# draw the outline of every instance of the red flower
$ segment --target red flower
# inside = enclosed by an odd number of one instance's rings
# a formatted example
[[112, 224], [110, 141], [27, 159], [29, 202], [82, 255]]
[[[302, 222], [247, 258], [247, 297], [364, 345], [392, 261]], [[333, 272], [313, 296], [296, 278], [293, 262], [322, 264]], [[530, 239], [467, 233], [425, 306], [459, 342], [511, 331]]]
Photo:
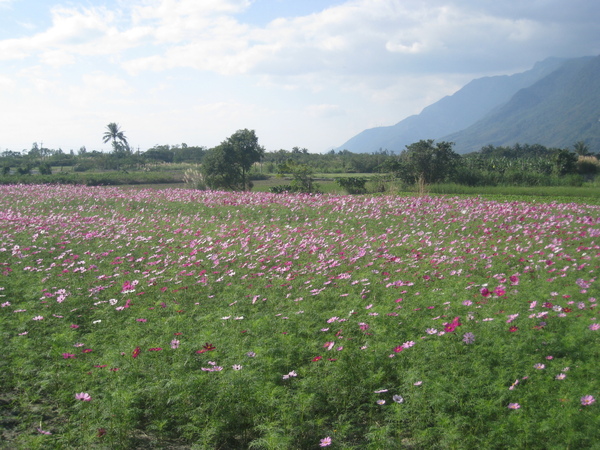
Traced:
[[318, 361], [322, 359], [322, 356], [317, 356], [313, 358], [312, 361], [313, 362], [314, 362]]
[[404, 349], [405, 348], [401, 346], [403, 345], [400, 345], [396, 347], [392, 350], [396, 353], [399, 353], [403, 351]]
[[519, 328], [515, 326], [511, 326], [509, 329], [509, 332], [516, 332], [518, 329]]
[[134, 358], [137, 358], [139, 355], [141, 351], [140, 347], [139, 346], [135, 348], [132, 354], [133, 359]]
[[196, 353], [200, 353], [199, 354], [215, 350], [216, 348], [213, 344], [207, 343], [206, 342], [202, 349], [197, 351]]

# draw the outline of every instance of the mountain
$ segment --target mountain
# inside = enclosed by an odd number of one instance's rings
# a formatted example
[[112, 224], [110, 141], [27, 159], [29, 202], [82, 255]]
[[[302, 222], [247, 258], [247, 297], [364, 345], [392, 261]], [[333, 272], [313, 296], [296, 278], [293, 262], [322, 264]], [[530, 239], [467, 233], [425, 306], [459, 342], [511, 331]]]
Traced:
[[455, 150], [461, 154], [478, 150], [483, 146], [490, 144], [496, 146], [508, 146], [518, 143], [540, 144], [549, 147], [568, 148], [578, 141], [584, 141], [593, 153], [600, 150], [600, 56], [574, 59], [528, 87], [520, 90], [504, 104], [496, 108], [480, 120], [463, 130], [443, 136], [439, 136], [440, 140], [455, 142]]
[[511, 100], [514, 95], [548, 76], [565, 65], [575, 61], [589, 60], [589, 58], [580, 58], [573, 60], [562, 58], [549, 58], [535, 64], [533, 68], [524, 72], [512, 75], [486, 77], [473, 80], [451, 96], [447, 96], [427, 107], [420, 114], [411, 116], [392, 126], [368, 129], [358, 134], [336, 149], [341, 150], [345, 149], [356, 153], [373, 152], [383, 149], [399, 152], [407, 145], [422, 139], [432, 139], [453, 134], [471, 126], [484, 117]]

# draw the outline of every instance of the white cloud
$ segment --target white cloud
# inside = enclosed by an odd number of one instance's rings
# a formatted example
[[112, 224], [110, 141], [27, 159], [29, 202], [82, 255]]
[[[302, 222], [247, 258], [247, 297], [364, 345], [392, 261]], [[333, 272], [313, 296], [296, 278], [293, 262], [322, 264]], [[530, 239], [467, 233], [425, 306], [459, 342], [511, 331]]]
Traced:
[[[324, 1], [308, 15], [249, 21], [255, 0], [123, 0], [107, 3], [93, 0], [76, 7], [61, 6], [48, 9], [50, 25], [42, 25], [29, 16], [15, 17], [13, 23], [25, 37], [0, 40], [0, 91], [21, 109], [29, 127], [34, 125], [26, 112], [33, 107], [46, 107], [45, 117], [79, 118], [82, 129], [98, 129], [84, 120], [101, 120], [100, 126], [118, 119], [133, 138], [136, 134], [149, 136], [149, 145], [184, 140], [202, 145], [214, 145], [239, 128], [256, 128], [272, 148], [285, 148], [289, 143], [319, 151], [327, 145], [341, 144], [353, 134], [371, 126], [392, 124], [451, 93], [475, 77], [524, 70], [548, 56], [576, 56], [600, 53], [597, 6], [588, 0], [541, 0], [529, 3], [522, 0], [348, 0]], [[0, 6], [12, 12], [20, 3], [0, 0]]]

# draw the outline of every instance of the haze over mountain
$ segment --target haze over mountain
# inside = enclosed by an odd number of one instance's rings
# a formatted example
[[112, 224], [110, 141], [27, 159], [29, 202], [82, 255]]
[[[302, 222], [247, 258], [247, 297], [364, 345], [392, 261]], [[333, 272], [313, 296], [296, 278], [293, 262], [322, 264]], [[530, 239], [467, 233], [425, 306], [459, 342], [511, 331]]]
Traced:
[[[399, 153], [407, 145], [422, 139], [448, 140], [456, 143], [455, 150], [460, 153], [475, 151], [488, 144], [505, 145], [516, 143], [538, 143], [549, 146], [569, 146], [580, 139], [591, 145], [600, 138], [597, 109], [600, 105], [598, 88], [600, 57], [573, 58], [550, 58], [535, 64], [531, 70], [508, 76], [494, 76], [475, 79], [454, 94], [446, 97], [427, 107], [420, 114], [411, 116], [392, 126], [368, 129], [355, 136], [338, 148], [356, 152], [374, 152], [385, 149]], [[596, 127], [591, 125], [596, 120]]]
[[506, 103], [495, 109], [483, 118], [464, 130], [441, 137], [441, 140], [456, 142], [455, 148], [460, 154], [479, 150], [483, 145], [508, 146], [517, 143], [541, 144], [548, 147], [571, 148], [576, 141], [584, 141], [593, 153], [600, 151], [600, 56], [569, 61], [553, 72], [527, 88], [520, 90]]

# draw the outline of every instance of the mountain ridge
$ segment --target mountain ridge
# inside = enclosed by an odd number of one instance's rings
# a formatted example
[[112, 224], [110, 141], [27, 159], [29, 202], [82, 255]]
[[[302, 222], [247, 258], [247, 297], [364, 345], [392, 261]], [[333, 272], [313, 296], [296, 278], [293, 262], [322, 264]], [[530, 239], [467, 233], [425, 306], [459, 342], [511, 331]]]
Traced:
[[[445, 97], [423, 109], [419, 114], [410, 116], [392, 126], [367, 129], [351, 138], [335, 150], [347, 150], [359, 153], [370, 153], [383, 149], [399, 153], [407, 145], [422, 139], [450, 140], [457, 143], [456, 150], [461, 153], [472, 151], [473, 146], [479, 145], [478, 139], [485, 139], [485, 133], [481, 128], [476, 126], [479, 122], [498, 113], [522, 91], [527, 89], [566, 66], [572, 69], [564, 69], [573, 72], [573, 67], [583, 67], [595, 57], [565, 58], [550, 57], [540, 62], [535, 63], [532, 69], [512, 75], [489, 76], [475, 79], [453, 94]], [[521, 93], [521, 102], [525, 101], [527, 95], [538, 95], [534, 91]], [[465, 143], [465, 149], [459, 148], [459, 142]], [[459, 133], [469, 131], [464, 136]], [[485, 142], [483, 146], [492, 142]]]

